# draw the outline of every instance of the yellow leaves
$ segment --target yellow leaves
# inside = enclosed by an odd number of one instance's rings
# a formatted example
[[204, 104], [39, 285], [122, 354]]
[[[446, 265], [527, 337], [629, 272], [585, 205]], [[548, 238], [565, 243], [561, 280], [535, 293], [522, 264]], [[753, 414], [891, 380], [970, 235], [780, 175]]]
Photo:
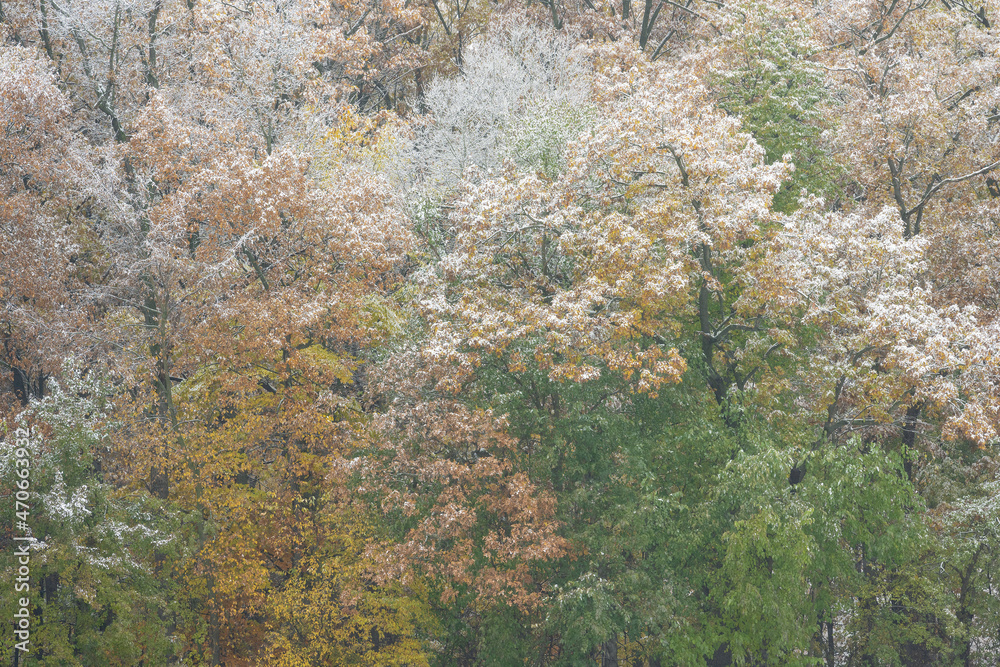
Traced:
[[333, 125], [320, 136], [313, 152], [319, 157], [318, 167], [325, 174], [319, 181], [325, 185], [335, 185], [330, 179], [335, 172], [334, 165], [344, 162], [370, 162], [379, 169], [391, 155], [395, 140], [393, 134], [394, 120], [386, 115], [359, 115], [354, 107], [344, 105], [337, 110], [337, 118]]
[[343, 357], [332, 352], [319, 345], [312, 345], [299, 351], [299, 353], [322, 370], [324, 374], [328, 374], [344, 384], [349, 384], [353, 382], [353, 364], [346, 363]]
[[527, 365], [523, 354], [519, 352], [515, 352], [510, 357], [508, 364], [508, 372], [513, 373], [522, 373], [527, 371]]
[[199, 369], [190, 377], [179, 383], [173, 391], [175, 400], [182, 402], [189, 402], [193, 404], [213, 404], [220, 386], [220, 370], [212, 364]]
[[600, 378], [601, 374], [599, 369], [589, 364], [579, 365], [572, 363], [554, 365], [549, 373], [550, 379], [560, 382], [571, 382], [582, 383]]
[[362, 302], [362, 309], [359, 315], [359, 326], [363, 327], [369, 331], [373, 342], [383, 342], [398, 337], [404, 333], [405, 319], [399, 308], [389, 300], [378, 294], [366, 294]]
[[365, 551], [370, 541], [370, 531], [361, 517], [344, 513], [328, 526], [333, 531], [322, 549], [302, 560], [287, 573], [286, 581], [269, 596], [266, 611], [269, 619], [266, 652], [268, 663], [281, 666], [358, 664], [373, 665], [426, 665], [427, 661], [416, 635], [419, 629], [426, 629], [432, 622], [424, 599], [425, 593], [419, 580], [412, 583], [408, 592], [397, 582], [375, 587], [368, 578]]

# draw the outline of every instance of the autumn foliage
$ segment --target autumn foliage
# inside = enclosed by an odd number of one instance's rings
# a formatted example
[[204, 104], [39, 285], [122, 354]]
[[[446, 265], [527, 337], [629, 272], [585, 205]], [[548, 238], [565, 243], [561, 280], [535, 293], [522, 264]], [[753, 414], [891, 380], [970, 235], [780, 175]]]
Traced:
[[[0, 4], [0, 408], [5, 427], [0, 473], [5, 522], [0, 567], [13, 581], [15, 535], [32, 535], [31, 651], [15, 650], [7, 622], [0, 660], [19, 665], [708, 665], [995, 665], [1000, 658], [1000, 606], [993, 577], [1000, 563], [1000, 252], [1000, 36], [1000, 5], [951, 1], [563, 0], [508, 2], [245, 0], [8, 0]], [[30, 431], [32, 507], [26, 530], [15, 510], [14, 429]], [[0, 597], [6, 619], [19, 601]]]

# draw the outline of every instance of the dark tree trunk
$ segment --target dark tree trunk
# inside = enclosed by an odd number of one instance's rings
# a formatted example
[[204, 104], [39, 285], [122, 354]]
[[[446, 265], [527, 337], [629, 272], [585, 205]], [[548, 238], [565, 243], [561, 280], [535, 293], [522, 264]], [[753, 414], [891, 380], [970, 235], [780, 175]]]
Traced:
[[618, 641], [617, 637], [613, 637], [601, 644], [601, 667], [619, 667], [618, 652]]

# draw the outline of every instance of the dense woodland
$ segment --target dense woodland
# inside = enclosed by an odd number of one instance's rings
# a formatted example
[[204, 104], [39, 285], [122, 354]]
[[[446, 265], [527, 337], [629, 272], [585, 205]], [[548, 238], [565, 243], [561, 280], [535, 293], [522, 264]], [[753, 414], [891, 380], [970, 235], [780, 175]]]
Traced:
[[[0, 22], [0, 408], [5, 436], [0, 467], [3, 665], [314, 667], [330, 665], [398, 666], [997, 665], [1000, 660], [1000, 34], [1000, 1], [932, 0], [1, 0]], [[31, 651], [14, 651], [14, 429], [31, 428]]]

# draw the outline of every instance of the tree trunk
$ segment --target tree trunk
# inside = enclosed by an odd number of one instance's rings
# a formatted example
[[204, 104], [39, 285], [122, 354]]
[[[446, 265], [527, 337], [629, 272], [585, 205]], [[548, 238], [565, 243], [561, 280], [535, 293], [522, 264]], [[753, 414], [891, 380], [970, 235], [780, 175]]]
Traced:
[[[914, 449], [915, 439], [917, 434], [916, 427], [919, 418], [923, 407], [922, 403], [915, 403], [908, 408], [905, 414], [902, 434], [903, 444], [906, 450]], [[913, 471], [912, 461], [907, 455], [904, 459], [904, 468], [910, 481], [913, 482]]]
[[618, 638], [616, 636], [604, 642], [601, 646], [601, 667], [618, 667], [619, 663], [618, 656]]

